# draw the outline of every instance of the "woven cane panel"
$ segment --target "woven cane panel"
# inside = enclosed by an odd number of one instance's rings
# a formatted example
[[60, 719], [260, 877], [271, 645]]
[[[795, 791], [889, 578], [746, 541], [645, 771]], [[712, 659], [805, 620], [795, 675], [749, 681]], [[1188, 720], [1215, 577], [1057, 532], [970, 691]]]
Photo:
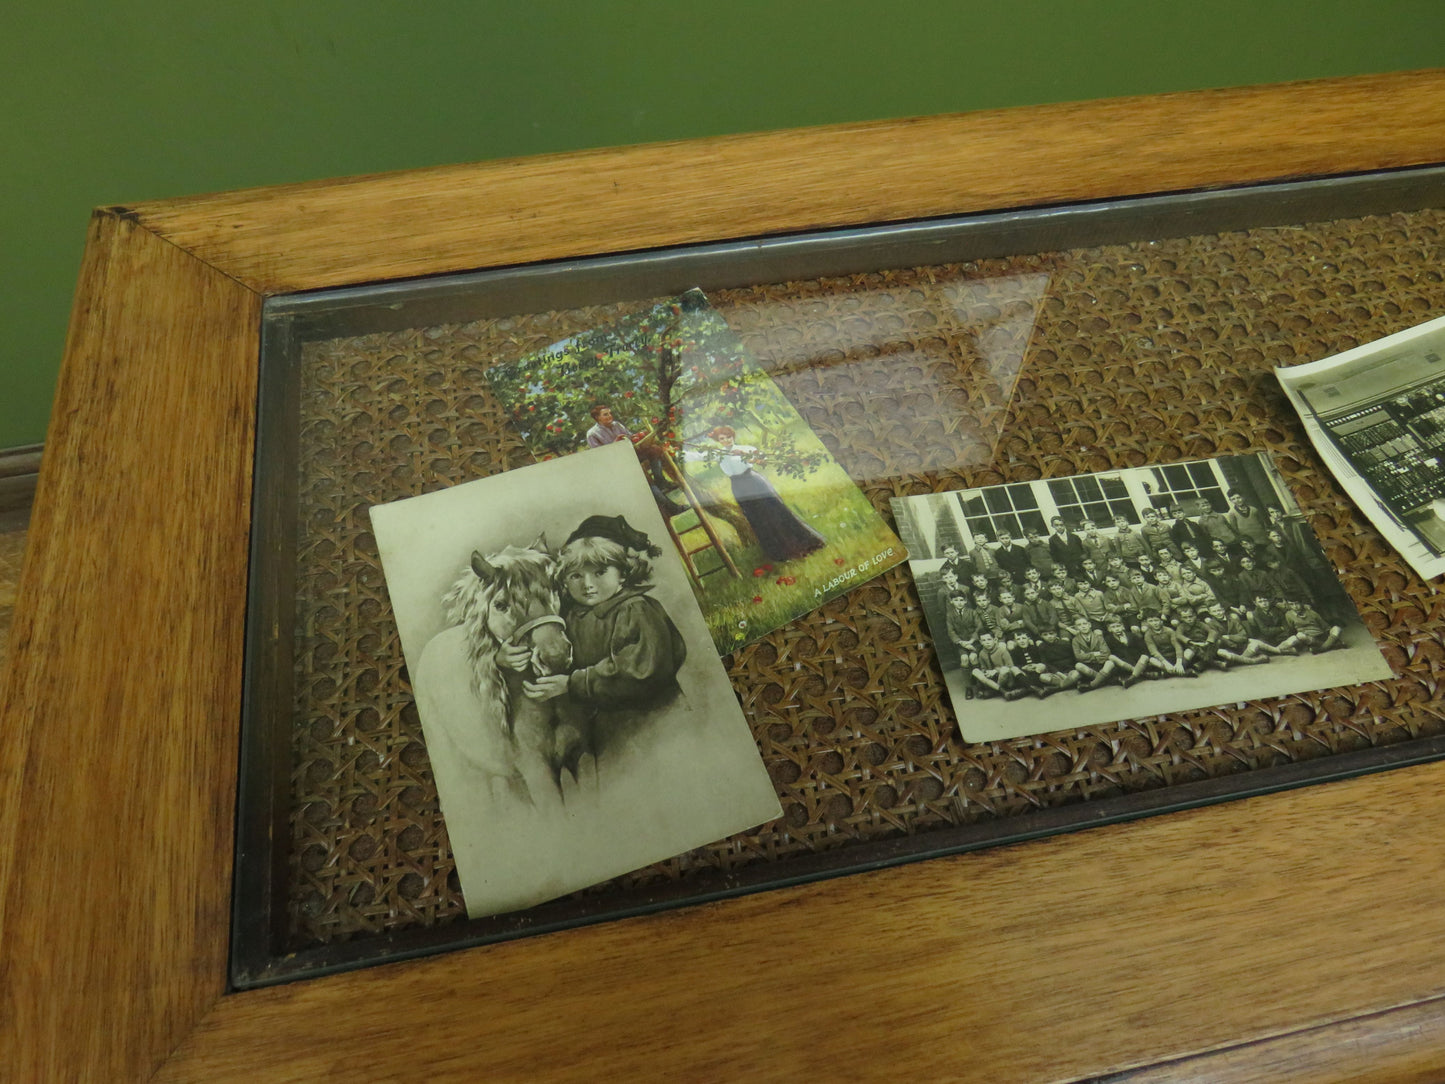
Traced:
[[[1261, 450], [1273, 456], [1397, 675], [1394, 681], [979, 745], [961, 742], [907, 566], [902, 566], [727, 658], [726, 664], [784, 806], [782, 820], [587, 891], [597, 894], [877, 840], [1436, 734], [1445, 729], [1434, 695], [1443, 671], [1441, 596], [1410, 571], [1322, 470], [1269, 370], [1276, 364], [1318, 359], [1445, 312], [1441, 241], [1445, 215], [1430, 211], [1295, 228], [1270, 229], [720, 292], [712, 299], [885, 517], [894, 496]], [[531, 462], [482, 375], [487, 367], [629, 311], [622, 305], [312, 343], [303, 356], [291, 882], [292, 948], [465, 916], [368, 519], [367, 507]]]

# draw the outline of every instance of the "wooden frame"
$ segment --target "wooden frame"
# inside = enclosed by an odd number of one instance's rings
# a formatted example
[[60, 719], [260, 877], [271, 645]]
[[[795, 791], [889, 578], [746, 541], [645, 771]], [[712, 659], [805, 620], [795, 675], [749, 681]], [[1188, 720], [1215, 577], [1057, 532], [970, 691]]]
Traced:
[[1228, 1079], [1257, 1071], [1334, 1080], [1363, 1065], [1403, 1073], [1445, 1063], [1444, 950], [1434, 924], [1445, 875], [1435, 824], [1445, 809], [1445, 762], [659, 915], [236, 995], [224, 994], [260, 304], [269, 294], [561, 257], [942, 214], [1445, 161], [1445, 73], [1433, 72], [1018, 110], [604, 151], [100, 209], [91, 223], [4, 675], [0, 792], [0, 1072], [21, 1080], [430, 1078], [771, 1077], [891, 1071], [1003, 1081], [1071, 1079], [1146, 1065], [1138, 1079]]

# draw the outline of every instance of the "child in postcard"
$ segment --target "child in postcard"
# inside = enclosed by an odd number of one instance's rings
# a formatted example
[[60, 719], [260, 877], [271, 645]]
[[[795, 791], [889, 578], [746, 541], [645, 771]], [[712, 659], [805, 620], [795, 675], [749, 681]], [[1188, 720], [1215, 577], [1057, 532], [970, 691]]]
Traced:
[[682, 695], [676, 676], [686, 657], [686, 644], [662, 605], [648, 593], [652, 559], [663, 552], [643, 533], [631, 527], [623, 516], [590, 515], [569, 537], [558, 558], [558, 576], [564, 591], [563, 615], [573, 647], [573, 668], [570, 673], [540, 677], [523, 685], [528, 698], [543, 701], [565, 695], [589, 715], [592, 753], [600, 759], [608, 746], [645, 725], [655, 714], [674, 704]]

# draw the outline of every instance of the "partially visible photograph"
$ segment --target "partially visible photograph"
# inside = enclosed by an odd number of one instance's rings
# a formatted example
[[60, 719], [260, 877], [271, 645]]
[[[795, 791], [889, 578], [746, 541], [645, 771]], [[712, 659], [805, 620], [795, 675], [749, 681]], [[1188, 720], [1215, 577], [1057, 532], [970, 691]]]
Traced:
[[491, 368], [487, 376], [533, 454], [545, 461], [623, 443], [641, 465], [667, 541], [681, 558], [720, 655], [751, 642], [906, 559], [902, 544], [765, 371], [757, 365], [700, 290], [692, 290], [611, 325], [585, 331], [520, 360]]
[[629, 447], [611, 446], [577, 463], [552, 461], [371, 509], [371, 518], [468, 914], [477, 917], [531, 906], [750, 828], [781, 815], [775, 791], [665, 529], [639, 461]]
[[1445, 360], [1445, 317], [1319, 361], [1274, 370], [1322, 458], [1360, 508], [1421, 576], [1429, 579], [1445, 572]]
[[1387, 678], [1392, 673], [1270, 459], [1261, 453], [893, 499], [893, 507], [963, 738], [983, 742], [1076, 727]]

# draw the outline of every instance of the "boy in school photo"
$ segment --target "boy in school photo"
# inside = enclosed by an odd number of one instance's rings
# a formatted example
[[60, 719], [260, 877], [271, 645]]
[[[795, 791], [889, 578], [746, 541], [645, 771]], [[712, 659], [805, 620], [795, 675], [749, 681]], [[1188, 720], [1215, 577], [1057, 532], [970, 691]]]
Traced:
[[[981, 687], [976, 691], [978, 696], [997, 696], [1014, 687], [1022, 673], [1014, 665], [1011, 653], [992, 630], [985, 629], [980, 633], [977, 655], [978, 662], [971, 674]], [[969, 688], [969, 697], [974, 696], [974, 690]]]

